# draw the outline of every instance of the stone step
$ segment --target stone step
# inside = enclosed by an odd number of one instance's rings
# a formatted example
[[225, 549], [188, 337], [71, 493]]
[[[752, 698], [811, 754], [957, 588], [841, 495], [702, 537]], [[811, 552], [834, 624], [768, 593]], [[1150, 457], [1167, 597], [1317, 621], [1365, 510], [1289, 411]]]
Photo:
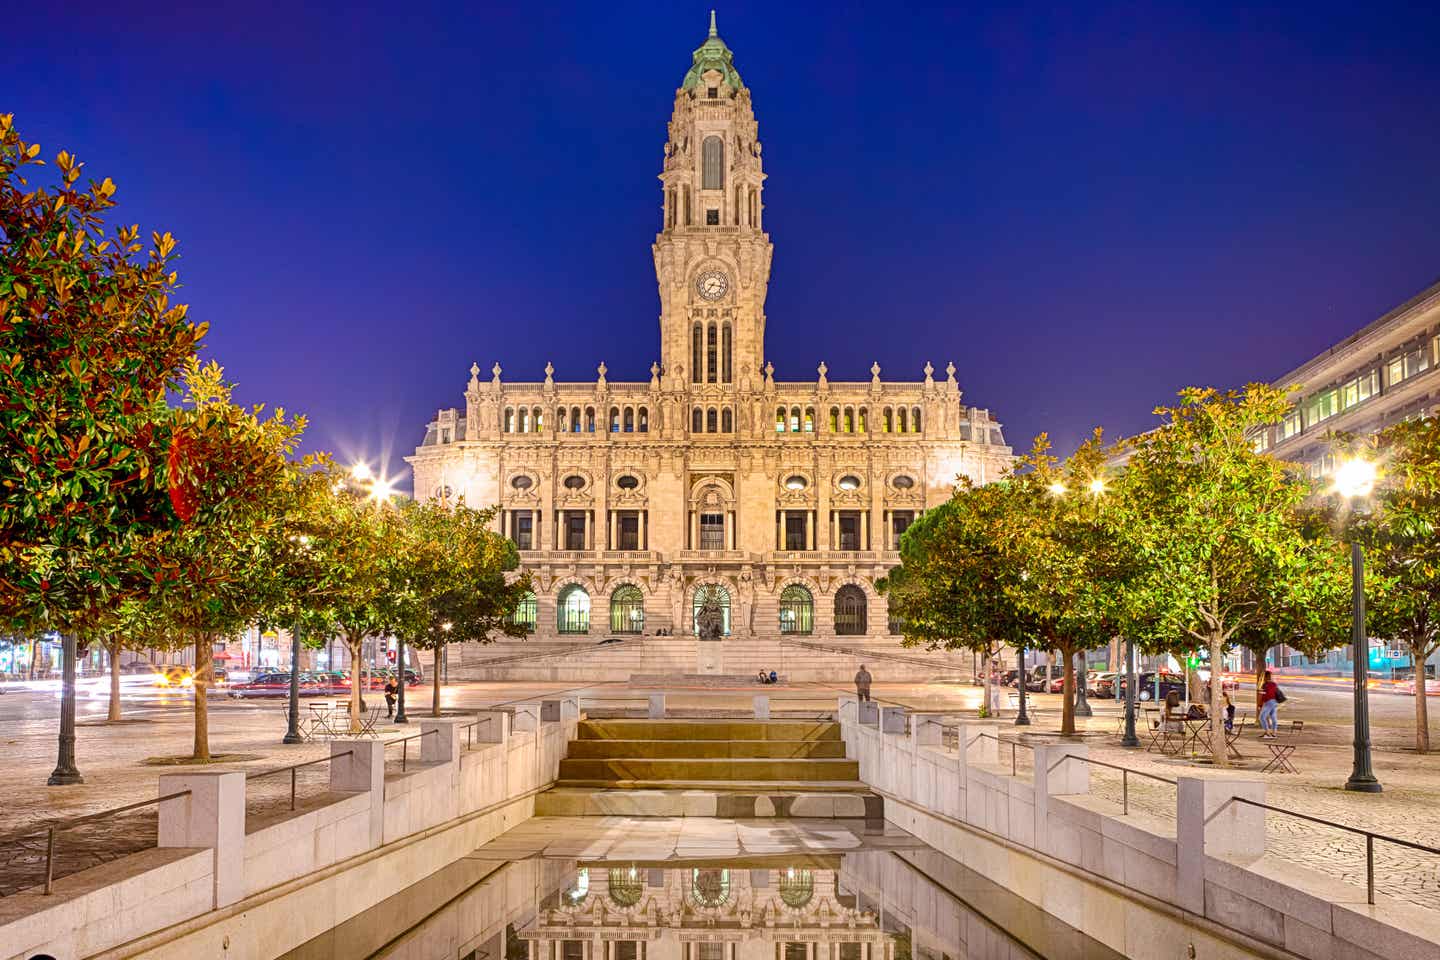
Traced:
[[754, 687], [762, 690], [784, 685], [785, 677], [780, 676], [775, 684], [761, 684], [755, 674], [736, 675], [730, 674], [708, 674], [677, 673], [673, 674], [632, 674], [628, 682], [631, 687], [658, 687], [662, 688], [685, 687], [718, 688], [743, 688]]
[[838, 759], [759, 759], [755, 758], [675, 759], [565, 759], [560, 761], [559, 780], [700, 780], [723, 781], [811, 781], [858, 780], [858, 761]]
[[845, 759], [845, 743], [840, 740], [675, 740], [668, 739], [650, 740], [583, 739], [569, 742], [567, 757], [578, 759], [707, 759], [730, 758], [801, 759]]
[[801, 721], [785, 720], [763, 721], [722, 720], [699, 722], [685, 719], [661, 720], [596, 719], [581, 721], [578, 726], [578, 740], [671, 740], [675, 741], [730, 740], [758, 741], [763, 740], [841, 740], [840, 724], [831, 721]]
[[861, 784], [850, 784], [852, 791], [779, 790], [773, 787], [748, 790], [695, 788], [657, 789], [640, 787], [625, 789], [558, 786], [535, 797], [535, 816], [715, 817], [741, 819], [770, 817], [883, 819], [883, 799], [869, 792]]

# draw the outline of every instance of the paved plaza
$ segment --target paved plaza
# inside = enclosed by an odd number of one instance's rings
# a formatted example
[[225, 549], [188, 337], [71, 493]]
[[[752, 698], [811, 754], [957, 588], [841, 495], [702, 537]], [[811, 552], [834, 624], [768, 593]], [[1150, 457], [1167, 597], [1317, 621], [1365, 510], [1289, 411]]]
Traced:
[[[1374, 768], [1386, 791], [1378, 795], [1357, 795], [1341, 789], [1350, 767], [1348, 690], [1332, 686], [1291, 684], [1285, 718], [1306, 721], [1295, 774], [1262, 774], [1259, 769], [1269, 751], [1249, 734], [1238, 744], [1245, 758], [1233, 772], [1265, 779], [1273, 805], [1433, 846], [1440, 846], [1440, 756], [1419, 757], [1411, 751], [1413, 701], [1386, 693], [1371, 698], [1375, 738]], [[52, 706], [34, 694], [11, 692], [0, 705], [7, 714], [6, 748], [11, 772], [0, 789], [3, 835], [153, 797], [159, 773], [185, 768], [147, 766], [146, 758], [187, 754], [191, 738], [191, 716], [184, 702], [148, 703], [130, 710], [122, 724], [104, 724], [102, 716], [82, 715], [76, 749], [85, 784], [50, 788], [44, 783], [54, 763], [56, 725]], [[211, 711], [211, 752], [253, 758], [216, 767], [258, 772], [328, 755], [326, 742], [283, 746], [283, 702], [237, 702], [215, 699]], [[445, 710], [466, 711], [561, 692], [582, 696], [582, 708], [596, 713], [641, 715], [651, 690], [620, 684], [575, 685], [560, 683], [464, 683], [444, 690]], [[1353, 883], [1364, 883], [1364, 839], [1277, 813], [1268, 817], [1269, 844], [1275, 856]], [[673, 687], [666, 690], [668, 710], [680, 715], [713, 716], [747, 711], [756, 692], [770, 694], [776, 714], [814, 715], [832, 710], [843, 687], [804, 684], [774, 688], [717, 690]], [[154, 844], [154, 811], [147, 808], [117, 819], [90, 823], [59, 834], [57, 845], [62, 874]], [[1097, 700], [1094, 717], [1077, 722], [1094, 758], [1167, 777], [1227, 775], [1202, 764], [1119, 747], [1114, 738], [1119, 705]], [[1440, 858], [1377, 842], [1377, 887], [1388, 895], [1440, 909]], [[974, 714], [981, 691], [968, 685], [876, 684], [877, 699], [919, 711]], [[1161, 833], [1174, 829], [1174, 787], [1131, 776], [1129, 792], [1130, 811]], [[3, 894], [36, 881], [43, 864], [44, 835], [0, 849]], [[1002, 736], [1026, 742], [1058, 735], [1059, 697], [1033, 696], [1034, 722], [1029, 728], [1011, 728], [1009, 710], [1002, 719]], [[249, 814], [288, 806], [290, 781], [284, 774], [253, 781]], [[411, 693], [411, 725], [383, 725], [380, 736], [391, 740], [418, 732], [418, 722], [429, 714], [428, 689]], [[327, 788], [324, 765], [302, 770], [297, 778], [298, 804], [319, 800]], [[1094, 793], [1121, 802], [1120, 774], [1096, 769], [1091, 777]], [[602, 843], [607, 835], [606, 818], [576, 819]], [[676, 823], [655, 836], [688, 837], [701, 827]], [[1015, 750], [1019, 775], [1029, 776], [1029, 750]], [[737, 832], [724, 841], [741, 853], [752, 849]], [[391, 749], [390, 765], [399, 768], [399, 749]], [[1009, 749], [1001, 748], [1001, 765], [1009, 766]]]

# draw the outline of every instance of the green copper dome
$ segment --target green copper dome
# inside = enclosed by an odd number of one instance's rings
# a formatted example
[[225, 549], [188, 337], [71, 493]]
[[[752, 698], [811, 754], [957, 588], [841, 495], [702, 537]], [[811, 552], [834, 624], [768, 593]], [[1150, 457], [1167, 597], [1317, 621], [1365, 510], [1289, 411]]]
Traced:
[[733, 53], [717, 34], [715, 11], [711, 10], [709, 34], [706, 40], [693, 54], [693, 62], [682, 83], [682, 89], [689, 90], [699, 85], [703, 74], [712, 69], [722, 74], [723, 82], [729, 85], [733, 90], [738, 91], [744, 86], [738, 72], [733, 65]]

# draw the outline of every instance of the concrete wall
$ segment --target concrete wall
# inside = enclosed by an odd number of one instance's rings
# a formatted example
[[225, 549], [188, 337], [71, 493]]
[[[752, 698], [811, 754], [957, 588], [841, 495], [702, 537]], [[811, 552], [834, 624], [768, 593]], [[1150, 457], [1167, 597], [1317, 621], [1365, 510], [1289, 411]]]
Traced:
[[572, 700], [518, 704], [515, 713], [488, 713], [470, 750], [459, 719], [423, 720], [405, 772], [385, 776], [385, 744], [368, 740], [333, 742], [329, 793], [296, 811], [246, 821], [244, 772], [192, 773], [161, 776], [161, 796], [188, 789], [191, 794], [160, 804], [160, 847], [58, 880], [50, 897], [33, 890], [0, 900], [0, 957], [24, 960], [43, 953], [64, 960], [86, 957], [263, 958], [275, 957], [334, 927], [422, 879], [533, 815], [535, 794], [555, 779], [568, 742], [575, 736], [579, 705]]
[[[1278, 956], [1280, 950], [1315, 960], [1376, 960], [1380, 957], [1440, 958], [1440, 921], [1421, 908], [1377, 895], [1377, 905], [1367, 905], [1365, 888], [1342, 883], [1266, 855], [1264, 810], [1229, 801], [1238, 796], [1264, 803], [1263, 780], [1178, 777], [1175, 820], [1166, 822], [1122, 815], [1118, 806], [1091, 795], [1086, 746], [1066, 742], [1034, 747], [1033, 773], [1012, 776], [1008, 750], [996, 752], [997, 723], [919, 714], [904, 717], [900, 711], [862, 711], [852, 697], [840, 699], [840, 720], [849, 755], [860, 762], [861, 778], [886, 797], [885, 817], [955, 859], [1092, 937], [1137, 960], [1177, 957], [1176, 944], [1190, 942], [1204, 958]], [[942, 747], [941, 724], [959, 726], [959, 749]]]

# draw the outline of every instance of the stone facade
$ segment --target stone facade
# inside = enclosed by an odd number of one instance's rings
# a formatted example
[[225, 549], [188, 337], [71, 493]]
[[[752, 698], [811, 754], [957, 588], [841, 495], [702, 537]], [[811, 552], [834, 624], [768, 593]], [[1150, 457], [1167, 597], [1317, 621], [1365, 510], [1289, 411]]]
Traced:
[[652, 247], [661, 309], [660, 354], [647, 383], [609, 382], [602, 362], [593, 381], [557, 381], [548, 363], [543, 382], [509, 383], [496, 362], [488, 379], [472, 364], [463, 409], [441, 409], [412, 458], [415, 496], [501, 506], [500, 528], [515, 540], [536, 586], [534, 638], [547, 641], [619, 635], [694, 635], [695, 613], [709, 600], [721, 606], [726, 637], [895, 638], [874, 581], [898, 562], [898, 534], [924, 510], [947, 499], [960, 474], [982, 484], [1003, 474], [1014, 458], [989, 411], [963, 404], [953, 362], [940, 377], [927, 361], [920, 381], [884, 381], [877, 363], [868, 381], [830, 381], [822, 361], [813, 380], [779, 381], [764, 349], [765, 305], [773, 247], [762, 226], [764, 173], [751, 97], [714, 25], [675, 96], [661, 174], [662, 223]]

